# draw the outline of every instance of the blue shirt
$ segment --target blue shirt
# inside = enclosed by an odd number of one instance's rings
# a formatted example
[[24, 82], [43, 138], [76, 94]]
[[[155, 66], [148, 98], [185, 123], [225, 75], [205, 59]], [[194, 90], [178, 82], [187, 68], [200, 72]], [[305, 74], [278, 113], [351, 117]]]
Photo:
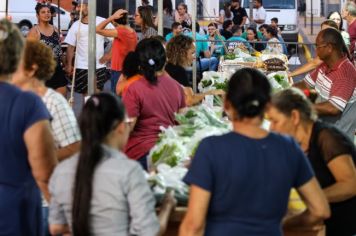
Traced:
[[34, 94], [29, 92], [24, 92], [13, 86], [4, 82], [0, 82], [0, 165], [0, 217], [1, 221], [0, 228], [0, 235], [14, 235], [42, 235], [37, 231], [42, 229], [41, 213], [40, 215], [41, 201], [40, 192], [34, 179], [28, 159], [28, 154], [24, 139], [24, 132], [34, 124], [42, 120], [48, 120], [50, 116], [45, 106], [40, 98]]
[[227, 40], [226, 46], [229, 51], [232, 50], [232, 51], [237, 47], [238, 43], [242, 43], [247, 47], [245, 48], [250, 49], [251, 47], [247, 40], [241, 37], [238, 36], [234, 36], [232, 37]]
[[35, 123], [41, 120], [50, 119], [50, 115], [40, 97], [30, 92], [24, 92], [13, 86], [7, 83], [0, 82], [0, 146], [0, 184], [5, 183], [15, 185], [22, 185], [28, 180], [33, 178], [27, 157], [28, 157], [27, 149], [23, 138], [25, 131]]
[[[208, 51], [208, 42], [206, 40], [205, 36], [201, 35], [198, 33], [196, 33], [196, 40], [205, 40], [203, 41], [197, 41], [195, 47], [196, 45], [196, 57], [198, 57], [203, 53], [206, 51]], [[193, 38], [193, 36], [192, 32], [190, 32], [186, 34], [188, 36], [192, 38]]]
[[[212, 52], [212, 56], [218, 58], [222, 55], [224, 55], [225, 50], [224, 49], [224, 41], [226, 40], [224, 36], [221, 36], [221, 38], [218, 36], [216, 34], [214, 38], [215, 42], [210, 42], [210, 44], [213, 43], [215, 43], [215, 49], [213, 53]], [[209, 40], [209, 35], [206, 35], [205, 38], [207, 40]]]
[[168, 34], [167, 34], [165, 38], [165, 41], [168, 42], [172, 37], [173, 39], [173, 33], [172, 32]]
[[208, 211], [205, 235], [246, 235], [253, 236], [262, 235], [275, 236], [282, 235], [281, 220], [286, 213], [289, 197], [290, 189], [294, 187], [298, 188], [310, 180], [313, 176], [313, 172], [309, 163], [300, 148], [292, 138], [271, 133], [263, 139], [252, 139], [234, 132], [225, 135], [208, 137], [202, 141], [197, 150], [189, 171], [183, 180], [188, 184], [196, 185], [210, 192], [211, 196]]

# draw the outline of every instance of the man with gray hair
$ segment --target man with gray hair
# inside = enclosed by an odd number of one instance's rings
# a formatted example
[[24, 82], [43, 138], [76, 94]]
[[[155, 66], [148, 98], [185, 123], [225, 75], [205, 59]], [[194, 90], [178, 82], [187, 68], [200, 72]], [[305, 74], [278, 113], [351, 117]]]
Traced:
[[348, 25], [348, 32], [350, 36], [350, 47], [349, 49], [352, 56], [354, 55], [355, 46], [356, 40], [356, 5], [354, 1], [348, 1], [342, 10], [342, 17], [347, 21]]

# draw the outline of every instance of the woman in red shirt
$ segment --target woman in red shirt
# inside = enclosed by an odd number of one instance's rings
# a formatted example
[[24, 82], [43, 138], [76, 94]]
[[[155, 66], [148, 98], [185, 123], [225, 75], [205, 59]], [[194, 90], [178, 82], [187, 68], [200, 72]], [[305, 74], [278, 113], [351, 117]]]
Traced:
[[[111, 16], [105, 20], [96, 27], [96, 33], [106, 37], [111, 37], [115, 38], [113, 42], [112, 50], [111, 69], [112, 76], [111, 77], [111, 91], [115, 93], [116, 87], [117, 82], [120, 76], [122, 69], [122, 65], [125, 58], [128, 53], [135, 50], [137, 43], [137, 35], [134, 29], [132, 29], [128, 24], [127, 10], [119, 9]], [[108, 24], [112, 22], [116, 23], [116, 29], [104, 29]]]
[[122, 98], [128, 114], [131, 119], [131, 132], [130, 137], [125, 149], [125, 152], [129, 158], [139, 161], [146, 170], [147, 168], [147, 154], [157, 141], [159, 133], [161, 132], [160, 127], [167, 127], [175, 124], [175, 118], [174, 113], [178, 113], [180, 109], [185, 107], [185, 98], [183, 88], [178, 82], [173, 79], [163, 70], [166, 63], [166, 54], [161, 42], [156, 39], [150, 38], [139, 42], [135, 51], [138, 57], [140, 72], [144, 78], [135, 81], [127, 88]]

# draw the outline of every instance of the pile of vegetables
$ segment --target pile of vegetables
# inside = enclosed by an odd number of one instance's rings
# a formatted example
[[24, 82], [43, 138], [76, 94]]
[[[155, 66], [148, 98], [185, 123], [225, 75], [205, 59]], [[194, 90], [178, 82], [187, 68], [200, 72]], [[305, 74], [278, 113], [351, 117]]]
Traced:
[[188, 191], [188, 187], [182, 182], [182, 179], [188, 170], [186, 164], [194, 156], [198, 146], [202, 139], [209, 136], [216, 135], [221, 135], [230, 131], [231, 130], [231, 126], [229, 122], [221, 118], [223, 112], [216, 112], [210, 108], [204, 105], [188, 108], [183, 114], [176, 114], [176, 119], [179, 125], [166, 128], [161, 128], [162, 132], [158, 142], [151, 150], [148, 156], [149, 164], [149, 168], [155, 172], [147, 178], [152, 187], [154, 192], [159, 195], [164, 193], [169, 188], [176, 190], [176, 196], [178, 200], [183, 199], [185, 202]]
[[176, 114], [176, 120], [180, 125], [172, 127], [163, 128], [158, 142], [151, 150], [149, 154], [150, 165], [156, 168], [159, 164], [164, 163], [172, 167], [185, 164], [183, 163], [194, 156], [197, 146], [203, 138], [213, 135], [217, 135], [225, 133], [230, 130], [229, 123], [221, 118], [221, 113], [219, 114], [208, 107], [204, 105], [188, 108], [184, 114]]
[[221, 89], [222, 90], [227, 91], [228, 78], [230, 78], [230, 74], [229, 73], [217, 72], [213, 71], [203, 72], [203, 77], [199, 84], [198, 85], [198, 90], [201, 92], [205, 92], [213, 90]]
[[267, 77], [272, 87], [272, 92], [275, 93], [288, 88], [291, 87], [290, 82], [289, 84], [288, 76], [287, 72], [283, 71], [278, 71], [280, 72], [276, 72], [268, 74]]

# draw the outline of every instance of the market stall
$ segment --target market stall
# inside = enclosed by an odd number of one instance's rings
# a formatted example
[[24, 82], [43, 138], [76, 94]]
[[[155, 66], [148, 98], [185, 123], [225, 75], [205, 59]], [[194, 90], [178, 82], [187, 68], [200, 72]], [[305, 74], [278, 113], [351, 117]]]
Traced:
[[[172, 212], [166, 235], [177, 235], [180, 224], [185, 214], [188, 200], [188, 186], [183, 183], [182, 179], [188, 171], [190, 161], [194, 154], [198, 145], [203, 138], [214, 135], [222, 135], [232, 130], [231, 124], [226, 117], [223, 116], [223, 99], [218, 96], [210, 96], [206, 97], [205, 101], [201, 105], [186, 109], [184, 113], [180, 114], [176, 114], [176, 121], [180, 124], [173, 127], [163, 128], [159, 141], [149, 154], [149, 162], [151, 174], [147, 177], [158, 199], [164, 194], [167, 189], [174, 189], [175, 191], [178, 204], [174, 212]], [[219, 89], [226, 90], [228, 81], [232, 74], [237, 70], [244, 67], [249, 67], [258, 69], [266, 75], [270, 83], [274, 93], [290, 87], [292, 84], [288, 77], [288, 60], [286, 56], [268, 53], [259, 53], [250, 54], [242, 49], [236, 48], [233, 54], [226, 55], [220, 59], [219, 72], [211, 71], [203, 73], [203, 77], [198, 86], [199, 92], [206, 92], [210, 90]], [[305, 206], [296, 191], [292, 190], [290, 194], [290, 198], [287, 216], [298, 214], [305, 210]], [[285, 235], [291, 236], [298, 235], [303, 235], [318, 236], [325, 235], [325, 230], [323, 226], [318, 228], [301, 228], [296, 231], [284, 231]], [[268, 129], [269, 123], [267, 119], [263, 123], [264, 128]]]

